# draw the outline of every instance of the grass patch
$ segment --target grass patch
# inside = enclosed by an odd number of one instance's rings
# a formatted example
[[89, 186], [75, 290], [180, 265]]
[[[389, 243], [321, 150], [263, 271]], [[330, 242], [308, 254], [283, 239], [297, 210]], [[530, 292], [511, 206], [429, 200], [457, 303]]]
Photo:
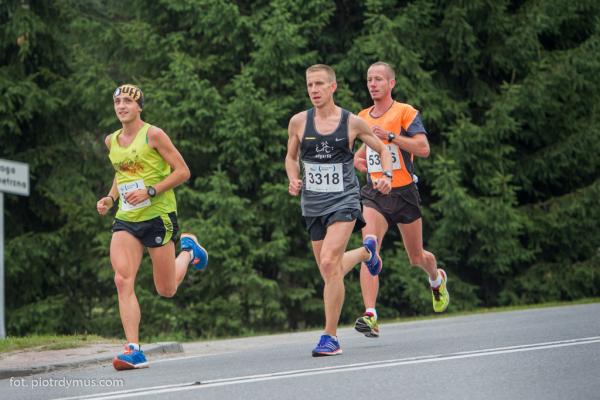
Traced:
[[[0, 354], [24, 349], [47, 350], [56, 350], [81, 347], [97, 343], [122, 343], [122, 340], [105, 338], [95, 335], [33, 335], [24, 337], [8, 337], [0, 340]], [[393, 319], [382, 319], [383, 323], [405, 322], [457, 316], [491, 313], [564, 306], [570, 306], [580, 304], [600, 303], [600, 297], [570, 301], [552, 302], [536, 304], [488, 308], [481, 308], [451, 312], [451, 304], [448, 312], [436, 315], [432, 314], [420, 316], [406, 317], [401, 317]], [[254, 331], [243, 334], [220, 337], [210, 337], [188, 338], [183, 333], [152, 336], [145, 338], [143, 344], [164, 341], [192, 342], [212, 340], [220, 340], [287, 333], [291, 331]], [[295, 332], [312, 331], [320, 328], [316, 326], [302, 329]], [[355, 325], [353, 323], [339, 326], [351, 327]]]
[[95, 335], [33, 335], [22, 337], [13, 337], [9, 336], [4, 339], [0, 339], [0, 353], [5, 353], [19, 350], [35, 348], [37, 350], [56, 350], [80, 347], [96, 343], [110, 343], [115, 341]]

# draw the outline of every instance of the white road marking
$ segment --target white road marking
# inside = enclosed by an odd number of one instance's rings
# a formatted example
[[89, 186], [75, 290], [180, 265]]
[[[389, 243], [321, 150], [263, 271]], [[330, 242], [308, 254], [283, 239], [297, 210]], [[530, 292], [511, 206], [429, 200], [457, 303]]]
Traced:
[[227, 351], [229, 352], [224, 352], [207, 354], [195, 355], [176, 357], [172, 358], [168, 358], [153, 360], [152, 359], [151, 364], [163, 363], [168, 362], [184, 360], [198, 358], [203, 358], [223, 355], [226, 354], [230, 354], [237, 353], [234, 351]]
[[585, 338], [512, 346], [444, 354], [419, 356], [400, 359], [385, 360], [300, 370], [295, 370], [264, 374], [252, 375], [185, 383], [158, 386], [80, 396], [61, 398], [55, 400], [81, 400], [88, 399], [101, 400], [118, 399], [194, 390], [216, 387], [250, 383], [272, 380], [284, 379], [371, 369], [393, 367], [453, 360], [541, 350], [572, 346], [600, 343], [600, 336]]

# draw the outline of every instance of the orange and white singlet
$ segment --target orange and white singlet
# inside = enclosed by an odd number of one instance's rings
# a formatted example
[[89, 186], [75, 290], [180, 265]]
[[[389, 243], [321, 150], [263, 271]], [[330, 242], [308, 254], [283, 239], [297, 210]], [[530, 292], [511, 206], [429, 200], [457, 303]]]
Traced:
[[[391, 132], [398, 136], [406, 136], [411, 137], [417, 134], [427, 134], [423, 125], [418, 112], [415, 108], [408, 104], [401, 103], [394, 101], [391, 107], [382, 115], [376, 118], [371, 115], [373, 106], [362, 110], [358, 115], [368, 123], [370, 127], [376, 125], [389, 132]], [[402, 187], [413, 183], [414, 166], [413, 163], [413, 154], [401, 149], [396, 145], [385, 141], [392, 156], [393, 168], [392, 188]], [[366, 153], [367, 167], [370, 181], [377, 180], [383, 175], [383, 171], [379, 154], [367, 146]]]

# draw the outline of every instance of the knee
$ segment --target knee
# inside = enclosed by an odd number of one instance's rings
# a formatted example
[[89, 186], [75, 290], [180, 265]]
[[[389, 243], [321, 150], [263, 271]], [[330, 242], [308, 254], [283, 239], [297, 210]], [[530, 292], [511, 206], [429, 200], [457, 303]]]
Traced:
[[134, 279], [130, 277], [125, 276], [118, 273], [115, 273], [115, 275], [114, 279], [115, 285], [119, 294], [127, 293], [128, 292], [132, 292], [134, 287]]
[[156, 286], [156, 289], [159, 295], [166, 298], [171, 298], [176, 294], [177, 290], [177, 288], [173, 286]]
[[340, 260], [336, 258], [327, 257], [323, 257], [321, 260], [320, 270], [322, 275], [325, 282], [333, 281], [342, 279], [343, 276], [340, 264]]

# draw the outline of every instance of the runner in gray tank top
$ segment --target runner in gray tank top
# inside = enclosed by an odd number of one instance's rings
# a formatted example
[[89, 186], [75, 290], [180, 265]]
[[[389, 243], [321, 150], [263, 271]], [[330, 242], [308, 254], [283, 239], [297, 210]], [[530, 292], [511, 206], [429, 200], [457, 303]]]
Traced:
[[301, 200], [302, 215], [306, 217], [315, 217], [329, 214], [342, 209], [361, 210], [359, 183], [354, 170], [352, 144], [349, 140], [348, 127], [349, 111], [342, 109], [339, 124], [333, 132], [326, 134], [319, 133], [315, 128], [314, 120], [315, 108], [306, 111], [306, 121], [304, 133], [302, 140], [300, 157], [303, 168], [303, 188]]
[[[346, 272], [363, 261], [374, 276], [381, 270], [381, 260], [377, 252], [377, 238], [373, 236], [365, 237], [364, 246], [350, 251], [345, 251], [352, 232], [364, 226], [360, 203], [359, 184], [353, 168], [353, 153], [354, 141], [358, 138], [381, 156], [384, 176], [372, 185], [385, 195], [391, 190], [391, 177], [392, 159], [387, 147], [374, 135], [365, 121], [335, 105], [333, 98], [337, 85], [333, 69], [327, 65], [317, 64], [306, 69], [307, 90], [314, 108], [294, 115], [290, 120], [288, 130], [289, 134], [285, 164], [289, 182], [288, 192], [296, 197], [302, 191], [301, 208], [310, 237], [315, 258], [324, 281], [325, 330], [313, 352], [313, 356], [337, 355], [342, 353], [336, 333], [345, 293], [343, 278]], [[300, 176], [301, 169], [299, 161], [302, 161], [302, 180]]]

